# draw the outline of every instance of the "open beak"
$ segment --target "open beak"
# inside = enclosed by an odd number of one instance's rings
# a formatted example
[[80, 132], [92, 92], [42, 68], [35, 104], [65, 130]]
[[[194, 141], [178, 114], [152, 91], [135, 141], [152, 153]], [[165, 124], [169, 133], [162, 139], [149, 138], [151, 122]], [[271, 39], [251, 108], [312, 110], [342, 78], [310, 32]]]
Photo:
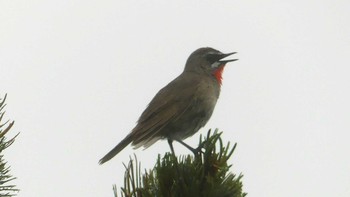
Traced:
[[238, 53], [236, 52], [231, 52], [233, 53], [229, 53], [220, 55], [219, 63], [220, 62], [224, 64], [228, 63], [229, 62], [237, 61], [239, 59], [233, 59], [221, 60], [229, 56]]

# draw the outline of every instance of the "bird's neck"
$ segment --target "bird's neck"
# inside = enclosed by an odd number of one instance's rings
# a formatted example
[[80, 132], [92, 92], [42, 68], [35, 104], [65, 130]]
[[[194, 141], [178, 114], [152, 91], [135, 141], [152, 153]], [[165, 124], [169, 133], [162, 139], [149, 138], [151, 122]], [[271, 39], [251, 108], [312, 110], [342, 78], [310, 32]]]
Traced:
[[213, 73], [213, 75], [221, 86], [222, 82], [222, 74], [225, 66], [220, 66], [220, 67], [216, 69]]

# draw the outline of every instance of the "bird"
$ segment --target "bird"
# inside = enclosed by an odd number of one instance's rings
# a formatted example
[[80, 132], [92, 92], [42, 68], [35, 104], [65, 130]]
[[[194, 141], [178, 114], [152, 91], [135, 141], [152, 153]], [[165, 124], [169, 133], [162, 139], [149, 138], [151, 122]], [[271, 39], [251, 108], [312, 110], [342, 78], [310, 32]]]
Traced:
[[167, 139], [172, 152], [174, 155], [173, 141], [179, 142], [194, 152], [194, 149], [182, 141], [194, 134], [208, 122], [212, 114], [220, 94], [222, 79], [222, 74], [225, 66], [228, 62], [232, 62], [239, 59], [231, 59], [225, 60], [225, 58], [237, 52], [223, 53], [211, 47], [202, 47], [191, 53], [186, 62], [183, 72], [159, 91], [154, 97], [139, 118], [136, 125], [127, 136], [103, 157], [99, 161], [100, 165], [110, 160], [126, 147], [130, 144], [136, 149], [140, 147], [147, 148], [159, 140]]

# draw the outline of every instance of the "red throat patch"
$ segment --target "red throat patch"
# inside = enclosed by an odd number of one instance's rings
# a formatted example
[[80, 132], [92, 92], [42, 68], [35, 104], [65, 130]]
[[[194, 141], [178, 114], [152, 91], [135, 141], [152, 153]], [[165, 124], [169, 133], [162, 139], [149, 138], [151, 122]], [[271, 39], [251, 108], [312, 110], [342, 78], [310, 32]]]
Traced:
[[213, 74], [217, 80], [220, 85], [222, 84], [222, 75], [225, 65], [220, 65], [222, 66], [218, 66], [220, 67], [216, 69], [213, 73]]

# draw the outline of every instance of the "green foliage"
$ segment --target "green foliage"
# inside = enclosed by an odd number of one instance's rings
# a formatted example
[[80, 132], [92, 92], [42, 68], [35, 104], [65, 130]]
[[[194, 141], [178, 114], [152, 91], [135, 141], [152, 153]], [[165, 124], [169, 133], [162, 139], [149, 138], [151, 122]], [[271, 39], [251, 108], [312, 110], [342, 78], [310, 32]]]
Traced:
[[[218, 133], [217, 130], [211, 136], [210, 129], [204, 141], [200, 136], [199, 148], [200, 146], [204, 151], [194, 156], [190, 155], [177, 157], [168, 152], [162, 157], [159, 155], [154, 168], [145, 174], [141, 175], [140, 165], [135, 157], [135, 164], [131, 159], [126, 169], [124, 180], [124, 187], [121, 188], [121, 196], [128, 197], [175, 197], [179, 196], [184, 197], [243, 197], [247, 194], [242, 192], [242, 184], [241, 179], [243, 175], [238, 176], [229, 172], [231, 165], [227, 164], [228, 159], [231, 157], [236, 147], [236, 143], [231, 149], [229, 142], [224, 148], [221, 137], [222, 132]], [[114, 191], [116, 197], [117, 195], [117, 190], [114, 185]]]
[[4, 161], [2, 152], [11, 145], [14, 141], [18, 134], [10, 140], [6, 140], [5, 135], [11, 128], [13, 126], [14, 122], [14, 121], [8, 124], [9, 120], [4, 123], [2, 123], [2, 119], [4, 116], [4, 112], [2, 112], [5, 106], [6, 94], [4, 98], [0, 103], [0, 197], [8, 197], [15, 196], [19, 190], [15, 188], [17, 187], [14, 185], [8, 183], [16, 178], [9, 174], [10, 170], [10, 167], [5, 164], [8, 164]]

